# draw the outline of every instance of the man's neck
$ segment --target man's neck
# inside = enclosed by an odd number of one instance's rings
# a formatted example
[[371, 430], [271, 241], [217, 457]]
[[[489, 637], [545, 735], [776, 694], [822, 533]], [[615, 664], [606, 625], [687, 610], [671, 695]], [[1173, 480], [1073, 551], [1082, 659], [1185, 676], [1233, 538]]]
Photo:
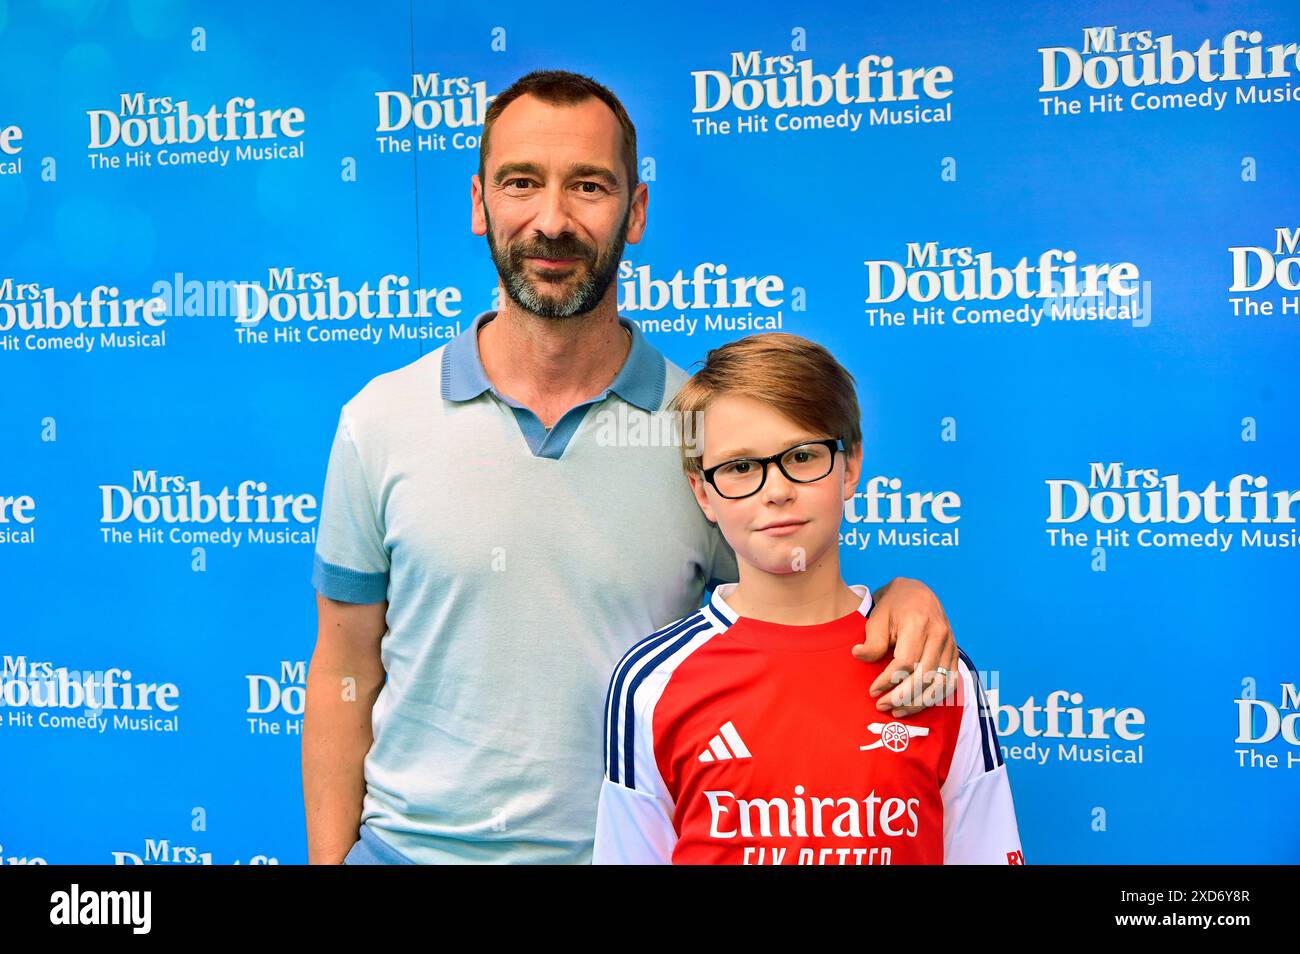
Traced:
[[586, 315], [562, 319], [545, 319], [519, 309], [503, 294], [503, 306], [494, 318], [480, 327], [478, 342], [485, 373], [497, 390], [531, 408], [548, 428], [569, 408], [596, 396], [613, 382], [630, 354], [631, 335], [621, 326], [612, 296]]
[[819, 565], [791, 574], [776, 574], [767, 572], [741, 562], [739, 583], [727, 599], [727, 603], [738, 616], [779, 624], [801, 626], [817, 625], [839, 619], [858, 609], [863, 599], [844, 582], [839, 571], [838, 559], [822, 561]]

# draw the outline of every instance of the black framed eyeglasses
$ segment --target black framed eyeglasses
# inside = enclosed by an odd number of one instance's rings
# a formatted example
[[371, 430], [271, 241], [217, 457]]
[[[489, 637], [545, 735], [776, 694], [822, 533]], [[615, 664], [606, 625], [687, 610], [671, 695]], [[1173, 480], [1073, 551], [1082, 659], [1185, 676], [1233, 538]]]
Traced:
[[801, 443], [771, 456], [737, 458], [703, 470], [702, 475], [723, 498], [730, 499], [744, 498], [758, 492], [766, 482], [768, 464], [775, 463], [787, 479], [799, 483], [809, 483], [825, 478], [832, 471], [836, 451], [845, 452], [842, 439], [833, 438]]

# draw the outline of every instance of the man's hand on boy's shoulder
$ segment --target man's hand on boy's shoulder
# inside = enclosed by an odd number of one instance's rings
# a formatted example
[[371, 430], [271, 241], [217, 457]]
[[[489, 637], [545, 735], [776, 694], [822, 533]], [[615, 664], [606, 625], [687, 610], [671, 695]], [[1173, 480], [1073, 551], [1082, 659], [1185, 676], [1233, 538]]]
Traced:
[[[932, 590], [922, 582], [907, 578], [896, 578], [873, 594], [873, 608], [866, 620], [864, 642], [853, 647], [853, 656], [865, 662], [879, 661], [892, 649], [894, 658], [873, 683], [870, 690], [880, 710], [897, 717], [913, 715], [945, 699], [955, 690], [958, 678], [958, 648], [942, 605]], [[947, 670], [950, 675], [944, 677], [939, 668]]]

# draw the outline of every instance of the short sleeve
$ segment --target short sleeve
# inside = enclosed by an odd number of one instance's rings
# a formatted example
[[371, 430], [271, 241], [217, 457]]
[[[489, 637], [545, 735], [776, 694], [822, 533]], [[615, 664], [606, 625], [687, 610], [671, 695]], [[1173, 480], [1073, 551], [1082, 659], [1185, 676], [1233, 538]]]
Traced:
[[647, 679], [640, 671], [647, 662], [647, 654], [657, 633], [633, 646], [614, 669], [606, 698], [605, 725], [605, 772], [599, 796], [592, 859], [594, 864], [671, 864], [678, 836], [673, 821], [674, 803], [657, 766], [653, 725], [653, 708], [667, 678], [652, 671]]
[[1007, 767], [1002, 757], [993, 717], [977, 672], [963, 651], [958, 659], [963, 707], [956, 745], [948, 773], [941, 789], [943, 808], [944, 864], [1024, 864]]
[[616, 864], [650, 865], [671, 864], [677, 837], [670, 813], [671, 806], [661, 797], [616, 783], [606, 777], [602, 783], [599, 798], [592, 861], [596, 865]]
[[328, 463], [312, 577], [313, 586], [323, 596], [344, 602], [366, 604], [382, 602], [387, 596], [390, 561], [385, 545], [382, 519], [349, 425], [345, 409], [340, 415]]

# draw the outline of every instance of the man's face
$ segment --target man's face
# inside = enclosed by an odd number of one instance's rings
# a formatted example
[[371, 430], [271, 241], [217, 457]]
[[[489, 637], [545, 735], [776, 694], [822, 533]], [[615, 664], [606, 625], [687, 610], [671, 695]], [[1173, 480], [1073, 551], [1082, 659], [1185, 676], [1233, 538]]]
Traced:
[[486, 235], [492, 257], [507, 294], [516, 305], [540, 317], [561, 319], [588, 313], [608, 295], [616, 294], [612, 285], [626, 242], [639, 242], [645, 226], [646, 186], [640, 183], [629, 198], [620, 127], [611, 109], [594, 97], [577, 105], [553, 106], [527, 94], [512, 102], [493, 124], [489, 153], [484, 162], [484, 178], [472, 177], [473, 233]]
[[[852, 499], [861, 471], [861, 444], [849, 459], [837, 450], [830, 474], [819, 480], [804, 483], [788, 480], [775, 463], [768, 464], [766, 478], [758, 492], [740, 499], [723, 498], [702, 476], [690, 474], [691, 486], [705, 515], [716, 522], [739, 560], [771, 574], [786, 574], [811, 567], [837, 545], [844, 501]], [[826, 439], [837, 435], [810, 432], [762, 402], [742, 395], [724, 395], [714, 399], [703, 415], [701, 465], [706, 469], [739, 457], [767, 457], [806, 441]]]

